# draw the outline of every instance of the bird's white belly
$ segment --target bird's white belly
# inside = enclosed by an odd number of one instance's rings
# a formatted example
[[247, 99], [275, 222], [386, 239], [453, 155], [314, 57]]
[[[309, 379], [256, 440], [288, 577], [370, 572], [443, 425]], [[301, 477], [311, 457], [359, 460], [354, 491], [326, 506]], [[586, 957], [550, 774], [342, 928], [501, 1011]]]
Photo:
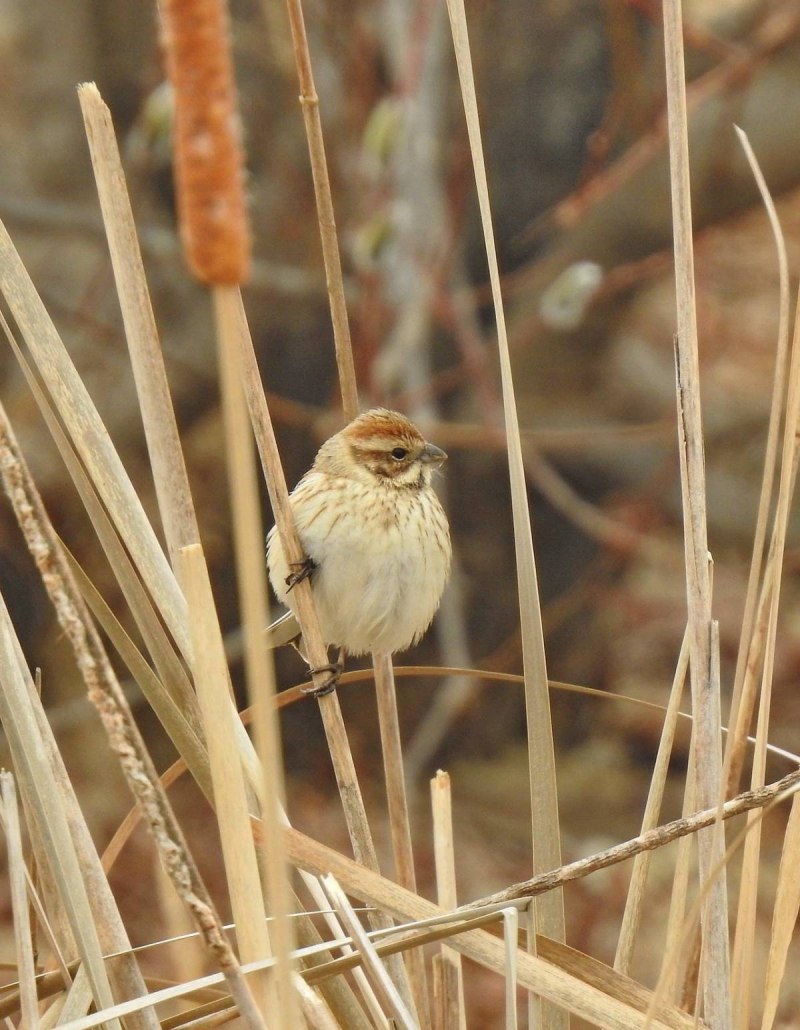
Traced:
[[[316, 564], [312, 584], [323, 637], [326, 643], [343, 646], [354, 655], [375, 651], [391, 653], [411, 646], [427, 628], [437, 608], [449, 569], [449, 547], [443, 513], [439, 510], [433, 524], [416, 519], [414, 506], [402, 497], [387, 509], [386, 516], [365, 526], [359, 519], [317, 519], [310, 526], [297, 526], [303, 550]], [[270, 551], [270, 573], [274, 584], [283, 582], [285, 561], [273, 542]], [[291, 605], [292, 593], [278, 590], [280, 599]]]

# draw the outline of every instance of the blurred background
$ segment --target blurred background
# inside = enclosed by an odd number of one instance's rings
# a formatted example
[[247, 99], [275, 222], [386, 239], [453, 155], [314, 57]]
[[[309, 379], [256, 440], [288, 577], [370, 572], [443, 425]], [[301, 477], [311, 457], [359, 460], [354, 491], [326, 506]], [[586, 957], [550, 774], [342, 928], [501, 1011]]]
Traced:
[[[685, 622], [673, 359], [674, 308], [660, 6], [650, 0], [474, 0], [467, 4], [528, 475], [551, 678], [659, 704], [666, 702]], [[432, 0], [307, 0], [305, 12], [325, 133], [362, 401], [404, 409], [451, 456], [439, 485], [452, 522], [458, 565], [440, 617], [419, 650], [400, 660], [516, 673], [521, 670], [513, 549], [493, 318], [445, 6]], [[113, 0], [0, 0], [0, 216], [8, 228], [154, 519], [153, 490], [75, 88], [93, 79], [111, 108], [121, 145], [205, 545], [234, 662], [238, 626], [210, 305], [186, 271], [177, 242], [169, 150], [170, 98], [164, 86], [155, 7]], [[777, 262], [769, 227], [732, 126], [746, 131], [777, 200], [795, 283], [800, 255], [800, 4], [794, 0], [695, 0], [685, 5], [699, 324], [715, 612], [721, 626], [723, 690], [730, 691], [762, 466], [778, 321]], [[248, 161], [255, 262], [245, 300], [290, 484], [308, 467], [320, 442], [340, 426], [332, 338], [295, 69], [284, 6], [271, 0], [233, 0], [232, 27]], [[462, 898], [483, 895], [529, 874], [524, 704], [519, 686], [469, 676], [404, 679], [400, 702], [423, 885], [431, 877], [427, 779], [440, 766], [453, 775]], [[633, 704], [553, 691], [565, 860], [636, 834], [660, 727], [660, 714]], [[31, 664], [42, 669], [43, 693], [102, 848], [129, 802], [7, 505], [0, 506], [0, 580]], [[111, 604], [120, 598], [80, 505], [9, 349], [1, 349], [0, 392], [57, 527]], [[317, 708], [307, 700], [283, 712], [292, 814], [299, 827], [347, 850]], [[570, 889], [568, 941], [606, 961], [612, 958], [628, 871], [620, 868]], [[776, 677], [774, 743], [799, 751], [797, 680], [800, 658], [796, 576], [786, 578]], [[382, 773], [369, 683], [344, 688], [341, 701], [370, 805], [380, 822]], [[172, 756], [143, 705], [140, 714], [160, 766]], [[282, 686], [300, 681], [304, 667], [293, 653], [278, 656]], [[679, 773], [689, 742], [684, 731], [674, 762]], [[787, 555], [790, 571], [800, 562], [795, 535]], [[658, 956], [644, 954], [640, 972], [652, 974]], [[491, 990], [472, 1005], [494, 1011]], [[141, 901], [127, 883], [131, 919]], [[679, 811], [678, 781], [665, 818]], [[200, 839], [204, 819], [187, 800]], [[10, 916], [4, 887], [0, 917]]]

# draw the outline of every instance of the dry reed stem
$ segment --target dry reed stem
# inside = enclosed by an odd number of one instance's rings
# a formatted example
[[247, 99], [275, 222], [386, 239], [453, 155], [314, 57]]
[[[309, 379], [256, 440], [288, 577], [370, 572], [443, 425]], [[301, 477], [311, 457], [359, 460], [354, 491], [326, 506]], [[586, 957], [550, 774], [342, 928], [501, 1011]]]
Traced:
[[[240, 960], [245, 963], [255, 962], [272, 954], [256, 853], [250, 828], [248, 801], [244, 773], [236, 742], [236, 714], [231, 702], [227, 663], [202, 545], [194, 544], [181, 550], [183, 582], [190, 614], [194, 659], [193, 676], [204, 720], [214, 795], [214, 806], [219, 830], [228, 889], [235, 926]], [[256, 974], [247, 981], [263, 1017], [279, 1008], [273, 980], [262, 974]]]
[[[276, 441], [244, 312], [241, 306], [239, 310], [240, 328], [238, 334], [244, 390], [273, 511], [287, 558], [290, 562], [301, 561], [303, 553], [295, 528], [287, 489]], [[333, 692], [318, 699], [323, 718], [353, 846], [357, 860], [372, 867], [377, 867], [377, 858], [368, 825], [336, 694]], [[310, 585], [304, 580], [294, 590], [294, 598], [309, 660], [314, 669], [327, 665], [328, 656], [321, 634]], [[325, 671], [312, 674], [314, 687], [322, 687], [328, 675]]]
[[26, 880], [26, 872], [16, 788], [13, 775], [7, 771], [0, 771], [0, 793], [2, 797], [3, 829], [5, 833], [9, 887], [14, 929], [15, 955], [19, 985], [21, 1025], [32, 1030], [38, 1027], [39, 1019], [35, 977], [35, 965]]
[[185, 601], [169, 564], [106, 429], [51, 320], [4, 226], [0, 222], [0, 288], [33, 356], [39, 372], [75, 447], [140, 573], [156, 605], [183, 654], [189, 657], [188, 632]]
[[218, 357], [234, 535], [234, 544], [243, 633], [246, 681], [254, 712], [257, 749], [261, 763], [261, 783], [257, 785], [265, 837], [261, 855], [264, 868], [269, 909], [274, 919], [269, 935], [277, 962], [274, 974], [277, 1002], [272, 1011], [274, 1026], [293, 1030], [300, 1018], [288, 957], [296, 945], [289, 913], [292, 909], [287, 864], [283, 845], [282, 824], [285, 820], [285, 791], [280, 733], [275, 703], [275, 676], [271, 652], [262, 646], [262, 628], [269, 623], [265, 562], [254, 560], [254, 555], [262, 555], [264, 538], [256, 476], [255, 450], [249, 418], [241, 387], [241, 349], [238, 342], [240, 302], [233, 288], [216, 288], [213, 296], [217, 329]]
[[228, 40], [228, 14], [225, 0], [166, 0], [160, 6], [167, 69], [174, 93], [174, 161], [181, 234], [187, 261], [194, 274], [207, 285], [240, 284], [248, 274], [250, 242], [244, 191], [243, 153], [234, 75]]
[[[497, 330], [505, 426], [508, 448], [525, 685], [534, 870], [556, 869], [561, 863], [561, 852], [555, 765], [542, 622], [523, 459], [492, 220], [465, 12], [462, 0], [447, 0], [474, 170], [489, 269]], [[536, 905], [536, 927], [543, 935], [562, 941], [565, 935], [563, 898], [558, 890]], [[566, 1027], [565, 1014], [549, 1006], [542, 1006], [542, 1025], [547, 1029]]]
[[319, 109], [319, 100], [315, 87], [301, 0], [287, 0], [288, 11], [300, 90], [300, 101], [307, 137], [329, 301], [331, 312], [336, 357], [344, 415], [347, 422], [355, 418], [359, 411], [357, 386], [332, 197]]
[[[440, 770], [430, 782], [433, 830], [434, 857], [437, 895], [437, 904], [445, 910], [458, 907], [457, 895], [450, 778], [448, 774]], [[443, 947], [439, 956], [441, 1008], [440, 1018], [446, 1030], [466, 1030], [466, 1019], [463, 986], [463, 972], [460, 955], [448, 947]]]
[[772, 396], [758, 511], [738, 650], [729, 720], [733, 733], [726, 739], [724, 777], [727, 797], [735, 793], [740, 780], [747, 743], [747, 734], [752, 718], [754, 694], [745, 701], [743, 691], [745, 677], [752, 660], [757, 621], [757, 613], [768, 521], [772, 501], [781, 418], [786, 392], [789, 331], [789, 275], [785, 240], [771, 195], [747, 136], [735, 125], [736, 132], [756, 182], [774, 239], [779, 276], [779, 320]]
[[[688, 669], [689, 647], [687, 631], [684, 636], [666, 711], [641, 827], [641, 834], [655, 828], [658, 822], [679, 715], [679, 710]], [[643, 852], [635, 858], [618, 941], [614, 964], [615, 969], [626, 975], [629, 971], [641, 919], [647, 878], [649, 870], [649, 852]]]
[[[390, 834], [397, 882], [415, 894], [417, 889], [409, 814], [406, 794], [405, 771], [400, 733], [395, 685], [391, 655], [377, 653], [372, 656], [376, 690], [381, 748], [387, 795]], [[421, 951], [413, 950], [407, 957], [406, 961], [417, 1010], [423, 1025], [431, 1020], [428, 1010], [428, 993], [424, 957]]]
[[[711, 591], [708, 557], [704, 461], [695, 298], [685, 78], [680, 0], [663, 0], [671, 192], [672, 197], [677, 317], [676, 361], [679, 438], [690, 650], [690, 672], [696, 748], [697, 799], [704, 808], [722, 799], [720, 735], [719, 698], [711, 695]], [[725, 847], [722, 833], [712, 829], [698, 837], [701, 882], [705, 884], [713, 867], [720, 868], [719, 878], [708, 893], [703, 912], [702, 978], [706, 1019], [718, 1030], [731, 1026], [730, 967], [725, 869], [718, 864]]]
[[179, 549], [200, 539], [154, 316], [123, 170], [110, 113], [93, 82], [79, 86], [78, 90], [108, 243], [144, 428], [158, 505], [173, 569], [177, 569]]

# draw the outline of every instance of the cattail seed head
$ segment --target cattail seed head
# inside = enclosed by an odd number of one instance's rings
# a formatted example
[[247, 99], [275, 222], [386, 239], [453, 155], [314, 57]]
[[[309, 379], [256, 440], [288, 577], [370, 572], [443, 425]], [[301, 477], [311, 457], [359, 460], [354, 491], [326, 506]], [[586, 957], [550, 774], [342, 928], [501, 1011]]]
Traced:
[[187, 261], [195, 276], [209, 285], [239, 284], [246, 278], [249, 265], [250, 240], [244, 193], [243, 152], [237, 100], [229, 42], [227, 9], [224, 0], [166, 0], [162, 3], [164, 48], [175, 101], [174, 160], [181, 233]]

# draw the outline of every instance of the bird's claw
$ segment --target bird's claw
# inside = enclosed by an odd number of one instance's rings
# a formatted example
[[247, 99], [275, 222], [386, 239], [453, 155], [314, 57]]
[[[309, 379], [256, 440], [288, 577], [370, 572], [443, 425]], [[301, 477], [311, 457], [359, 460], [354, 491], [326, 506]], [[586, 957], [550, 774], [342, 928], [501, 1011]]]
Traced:
[[312, 676], [325, 672], [329, 672], [332, 674], [319, 686], [314, 685], [303, 690], [304, 693], [312, 697], [318, 698], [326, 695], [332, 692], [336, 687], [340, 677], [344, 669], [344, 650], [340, 649], [339, 655], [337, 661], [331, 664], [327, 664], [310, 670]]
[[299, 583], [309, 578], [317, 568], [317, 564], [311, 557], [306, 555], [301, 561], [289, 563], [289, 567], [293, 570], [289, 575], [284, 578], [289, 592]]

